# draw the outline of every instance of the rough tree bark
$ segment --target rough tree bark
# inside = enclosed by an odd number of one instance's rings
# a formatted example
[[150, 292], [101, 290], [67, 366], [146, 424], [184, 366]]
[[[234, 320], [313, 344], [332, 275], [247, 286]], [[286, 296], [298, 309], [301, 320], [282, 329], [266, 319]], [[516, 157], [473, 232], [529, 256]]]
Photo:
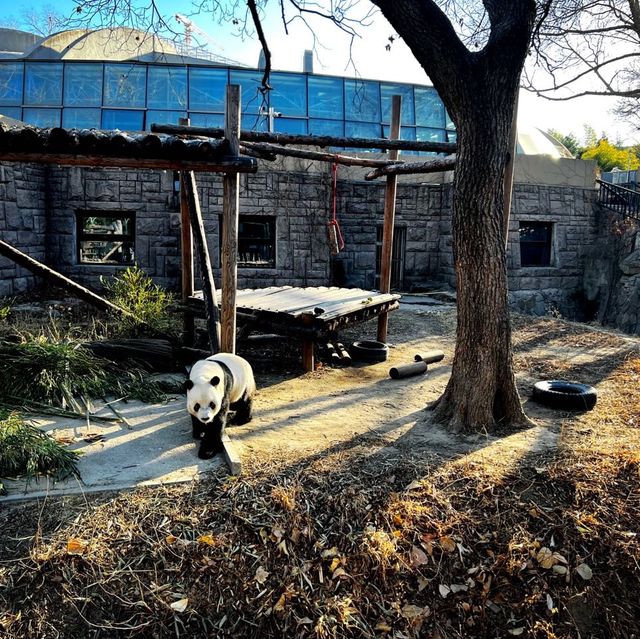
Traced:
[[510, 319], [507, 298], [506, 252], [503, 234], [503, 177], [508, 155], [509, 133], [516, 93], [536, 13], [536, 4], [531, 0], [483, 0], [492, 28], [482, 51], [470, 52], [459, 39], [446, 16], [432, 0], [373, 0], [406, 42], [431, 79], [457, 128], [458, 150], [453, 193], [453, 248], [458, 300], [457, 340], [451, 376], [444, 393], [434, 406], [436, 420], [459, 432], [493, 431], [497, 428], [516, 428], [528, 422], [518, 395], [514, 374]]

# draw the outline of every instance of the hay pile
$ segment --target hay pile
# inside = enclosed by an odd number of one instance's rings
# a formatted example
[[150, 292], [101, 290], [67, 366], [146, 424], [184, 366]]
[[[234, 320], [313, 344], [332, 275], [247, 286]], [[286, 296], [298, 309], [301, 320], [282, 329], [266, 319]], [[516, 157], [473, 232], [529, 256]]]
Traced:
[[27, 422], [17, 414], [0, 410], [0, 479], [25, 475], [31, 477], [41, 474], [47, 474], [60, 481], [73, 474], [77, 475], [77, 464], [78, 454], [65, 448], [37, 427]]

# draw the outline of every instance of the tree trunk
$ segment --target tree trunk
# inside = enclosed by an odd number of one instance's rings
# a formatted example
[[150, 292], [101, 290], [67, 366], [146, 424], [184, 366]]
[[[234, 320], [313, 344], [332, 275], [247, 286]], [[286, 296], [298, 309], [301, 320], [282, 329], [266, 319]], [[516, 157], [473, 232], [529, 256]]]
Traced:
[[454, 180], [453, 219], [453, 248], [457, 287], [457, 340], [451, 378], [443, 395], [434, 406], [436, 421], [447, 423], [456, 432], [492, 431], [501, 425], [515, 427], [528, 423], [518, 396], [512, 359], [511, 330], [507, 293], [506, 255], [503, 227], [503, 180], [508, 151], [508, 143], [511, 115], [509, 101], [492, 94], [493, 99], [483, 104], [477, 100], [472, 113], [458, 121], [458, 160]]

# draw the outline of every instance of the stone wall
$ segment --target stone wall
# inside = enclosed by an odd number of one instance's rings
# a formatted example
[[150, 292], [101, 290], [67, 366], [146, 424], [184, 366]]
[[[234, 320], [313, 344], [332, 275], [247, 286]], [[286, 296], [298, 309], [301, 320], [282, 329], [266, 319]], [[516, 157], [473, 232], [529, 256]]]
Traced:
[[[28, 248], [35, 255], [79, 282], [99, 289], [101, 276], [109, 276], [123, 267], [78, 264], [76, 217], [77, 211], [134, 212], [136, 217], [136, 261], [163, 287], [178, 289], [180, 281], [180, 218], [174, 172], [52, 167], [47, 169], [24, 167], [2, 183], [3, 238]], [[318, 286], [333, 284], [371, 288], [376, 287], [376, 231], [383, 221], [384, 183], [345, 178], [338, 181], [337, 212], [346, 247], [332, 259], [327, 240], [327, 225], [333, 208], [330, 171], [310, 170], [302, 162], [294, 166], [263, 166], [258, 174], [240, 176], [240, 213], [273, 217], [276, 221], [276, 268], [240, 268], [238, 274], [241, 288], [277, 285]], [[593, 189], [517, 184], [514, 191], [508, 255], [509, 280], [512, 304], [519, 310], [541, 315], [556, 310], [569, 317], [579, 317], [585, 249], [594, 241], [596, 224], [593, 209]], [[451, 185], [401, 183], [397, 189], [396, 228], [404, 229], [405, 239], [403, 290], [419, 290], [430, 285], [455, 285], [451, 230]], [[553, 222], [552, 266], [542, 268], [520, 268], [519, 223], [524, 220]], [[219, 220], [222, 210], [222, 177], [198, 174], [197, 179], [215, 275], [219, 278]], [[34, 278], [15, 277], [15, 267], [2, 262], [5, 295], [30, 286]], [[45, 253], [45, 218], [47, 232]], [[45, 191], [48, 206], [45, 212]]]
[[[46, 209], [45, 205], [46, 183], [46, 169], [41, 166], [26, 164], [0, 164], [0, 238], [40, 261], [45, 261], [46, 230]], [[6, 258], [0, 256], [0, 297], [22, 293], [36, 286], [37, 280], [30, 272]]]

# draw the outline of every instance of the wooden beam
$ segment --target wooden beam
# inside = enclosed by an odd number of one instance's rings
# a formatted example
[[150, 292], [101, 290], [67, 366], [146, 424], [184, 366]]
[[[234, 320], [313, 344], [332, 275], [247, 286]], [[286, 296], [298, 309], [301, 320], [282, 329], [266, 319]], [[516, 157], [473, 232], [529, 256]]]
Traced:
[[[224, 176], [223, 184], [222, 243], [222, 279], [221, 312], [222, 320], [221, 347], [224, 352], [235, 353], [236, 333], [237, 256], [238, 252], [239, 194], [239, 174]], [[228, 141], [231, 153], [239, 154], [240, 116], [241, 94], [239, 85], [227, 85], [225, 115], [225, 137]]]
[[10, 259], [19, 265], [27, 269], [36, 275], [76, 296], [80, 299], [103, 311], [112, 312], [118, 315], [136, 319], [134, 315], [84, 287], [5, 242], [0, 239], [0, 254]]
[[[456, 149], [456, 143], [435, 142], [404, 140], [393, 140], [382, 138], [359, 138], [309, 135], [297, 135], [241, 130], [240, 139], [247, 142], [269, 142], [283, 145], [292, 144], [323, 147], [346, 147], [366, 149], [427, 151], [446, 153], [454, 153]], [[152, 124], [150, 129], [154, 132], [175, 135], [198, 135], [213, 138], [220, 138], [225, 137], [225, 129], [209, 127], [183, 127], [179, 125], [160, 124]]]
[[[381, 261], [380, 282], [379, 289], [381, 293], [389, 293], [391, 286], [391, 275], [396, 193], [397, 187], [397, 175], [388, 175], [385, 190], [383, 231]], [[402, 99], [400, 95], [392, 95], [390, 139], [398, 139], [400, 134]], [[388, 329], [388, 314], [384, 313], [378, 316], [377, 339], [381, 342], [386, 342]], [[398, 150], [390, 150], [388, 158], [392, 161], [398, 160]]]
[[397, 164], [388, 160], [374, 159], [368, 159], [327, 152], [312, 151], [304, 149], [296, 149], [284, 147], [268, 143], [240, 142], [240, 149], [244, 152], [245, 150], [262, 152], [289, 157], [294, 157], [319, 161], [330, 162], [348, 166], [375, 167], [384, 167]]
[[424, 162], [412, 163], [397, 163], [374, 169], [365, 175], [365, 180], [370, 181], [383, 176], [409, 174], [423, 174], [441, 172], [452, 170], [455, 168], [456, 160], [456, 155], [451, 155], [444, 158], [436, 158]]
[[311, 372], [315, 370], [314, 345], [314, 341], [311, 339], [303, 339], [302, 344], [302, 352], [303, 368], [305, 372]]
[[[181, 279], [182, 301], [186, 302], [189, 297], [193, 295], [194, 291], [193, 268], [193, 240], [190, 220], [189, 207], [189, 201], [185, 184], [185, 178], [184, 173], [180, 173], [180, 202], [181, 224]], [[182, 125], [188, 126], [190, 122], [189, 118], [180, 118], [179, 121]]]
[[197, 246], [203, 287], [203, 293], [209, 338], [212, 352], [217, 353], [220, 349], [220, 329], [218, 308], [216, 302], [216, 292], [204, 223], [201, 212], [194, 172], [184, 172], [182, 177], [187, 196], [190, 220], [193, 234]]
[[24, 153], [17, 151], [5, 151], [0, 149], [0, 161], [51, 164], [66, 166], [105, 167], [115, 167], [143, 169], [152, 169], [228, 173], [255, 173], [257, 169], [257, 163], [255, 159], [246, 157], [230, 157], [220, 160], [207, 161], [171, 158], [150, 158], [110, 157], [98, 155], [76, 155], [55, 153], [33, 152]]

